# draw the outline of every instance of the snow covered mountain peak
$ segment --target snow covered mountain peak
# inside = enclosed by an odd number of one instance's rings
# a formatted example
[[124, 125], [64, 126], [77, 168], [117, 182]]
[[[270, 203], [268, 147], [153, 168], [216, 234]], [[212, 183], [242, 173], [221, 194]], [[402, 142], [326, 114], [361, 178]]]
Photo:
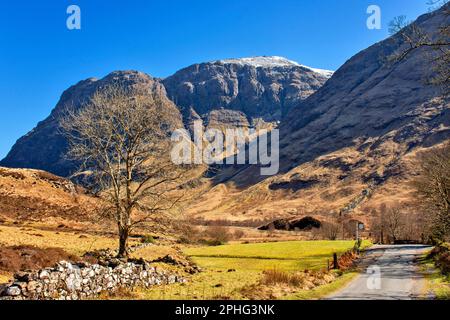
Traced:
[[229, 59], [214, 61], [213, 63], [229, 64], [248, 65], [252, 66], [256, 68], [262, 67], [262, 68], [285, 67], [293, 67], [291, 66], [303, 67], [329, 78], [333, 75], [333, 71], [314, 68], [309, 67], [283, 57], [277, 56], [257, 56], [255, 57], [241, 58], [233, 59]]
[[275, 56], [256, 56], [258, 57], [253, 57], [234, 59], [228, 59], [217, 61], [215, 62], [226, 64], [233, 64], [250, 65], [256, 67], [266, 67], [289, 66], [301, 66], [297, 62], [289, 60], [283, 57]]

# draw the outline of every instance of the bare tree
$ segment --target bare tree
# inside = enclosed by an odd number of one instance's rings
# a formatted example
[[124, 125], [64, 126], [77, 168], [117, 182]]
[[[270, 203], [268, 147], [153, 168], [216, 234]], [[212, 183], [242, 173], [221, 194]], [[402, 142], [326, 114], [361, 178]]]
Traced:
[[61, 126], [69, 144], [68, 156], [81, 164], [79, 170], [74, 176], [83, 178], [95, 193], [99, 194], [106, 204], [102, 212], [117, 222], [119, 241], [119, 256], [123, 257], [128, 255], [128, 239], [131, 231], [137, 226], [147, 221], [156, 215], [160, 216], [169, 212], [180, 200], [182, 196], [177, 188], [185, 172], [184, 168], [174, 165], [170, 158], [170, 140], [167, 135], [175, 127], [176, 123], [172, 107], [167, 100], [155, 95], [118, 85], [112, 85], [101, 89], [94, 94], [88, 103], [78, 110], [69, 110], [61, 122]]
[[339, 224], [338, 223], [330, 222], [323, 222], [321, 227], [320, 230], [321, 233], [323, 238], [330, 240], [337, 240], [338, 237], [341, 230], [341, 228]]
[[371, 235], [376, 243], [380, 243], [383, 244], [384, 242], [385, 229], [384, 216], [386, 210], [386, 206], [383, 202], [383, 205], [382, 203], [377, 211], [377, 209], [373, 209], [370, 216], [371, 217], [371, 221], [370, 225]]
[[443, 148], [435, 148], [428, 152], [422, 154], [420, 158], [420, 174], [414, 184], [417, 190], [420, 200], [426, 211], [431, 217], [431, 223], [434, 235], [439, 238], [443, 239], [450, 236], [450, 142], [446, 142]]
[[[398, 33], [406, 46], [401, 49], [390, 58], [397, 62], [401, 61], [413, 52], [422, 48], [427, 48], [431, 49], [431, 54], [429, 54], [429, 58], [434, 74], [430, 80], [431, 84], [440, 85], [444, 88], [444, 94], [448, 94], [450, 78], [450, 68], [448, 68], [450, 61], [450, 26], [446, 22], [440, 27], [437, 36], [429, 34], [417, 25], [408, 21], [405, 16], [400, 16], [393, 19], [390, 24], [389, 31], [392, 35]], [[450, 14], [450, 6], [447, 0], [431, 0], [427, 3], [436, 10], [436, 6], [442, 7], [447, 20]]]
[[380, 207], [380, 236], [381, 244], [384, 244], [385, 234], [385, 220], [386, 222], [385, 216], [387, 209], [387, 208], [386, 204], [382, 203]]
[[389, 236], [392, 240], [394, 242], [396, 242], [400, 237], [402, 233], [404, 226], [404, 224], [403, 215], [399, 206], [394, 206], [387, 209], [385, 214], [384, 216], [386, 228]]

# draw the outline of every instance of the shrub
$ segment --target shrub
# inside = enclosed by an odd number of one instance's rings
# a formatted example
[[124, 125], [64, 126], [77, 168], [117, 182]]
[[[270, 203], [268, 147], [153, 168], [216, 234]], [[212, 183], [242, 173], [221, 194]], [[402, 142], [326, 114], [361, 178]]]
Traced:
[[334, 223], [324, 223], [321, 228], [322, 233], [325, 238], [329, 240], [336, 240], [338, 237], [340, 229], [340, 227], [338, 224]]
[[141, 240], [142, 243], [150, 244], [154, 244], [156, 241], [152, 235], [146, 235], [142, 237]]
[[269, 285], [284, 284], [297, 287], [298, 286], [302, 285], [304, 281], [304, 275], [295, 273], [289, 273], [282, 271], [277, 270], [273, 269], [275, 270], [268, 270], [263, 272], [263, 279], [262, 277], [261, 283], [265, 285]]
[[224, 244], [231, 240], [231, 235], [228, 228], [220, 226], [214, 226], [206, 229], [203, 233], [205, 237], [213, 243], [217, 243]]
[[198, 242], [199, 240], [198, 236], [199, 234], [198, 228], [192, 226], [185, 223], [181, 223], [177, 225], [174, 225], [174, 231], [178, 234], [179, 238], [178, 239], [178, 243], [189, 244], [193, 244]]
[[205, 239], [201, 239], [200, 241], [199, 239], [199, 243], [207, 246], [217, 246], [224, 245], [225, 243], [218, 240]]
[[244, 237], [247, 234], [243, 231], [238, 229], [239, 230], [236, 230], [233, 234], [233, 238], [237, 240], [238, 240]]
[[434, 248], [431, 252], [429, 256], [429, 257], [434, 259], [435, 263], [436, 266], [441, 270], [443, 274], [448, 275], [450, 274], [450, 249], [448, 245], [442, 243]]

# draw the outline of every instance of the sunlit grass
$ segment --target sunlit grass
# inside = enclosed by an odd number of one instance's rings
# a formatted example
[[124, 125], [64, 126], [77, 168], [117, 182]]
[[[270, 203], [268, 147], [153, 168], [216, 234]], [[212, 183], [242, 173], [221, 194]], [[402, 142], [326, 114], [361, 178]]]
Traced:
[[350, 271], [343, 274], [334, 281], [328, 284], [323, 285], [315, 288], [311, 290], [302, 290], [292, 295], [287, 296], [284, 300], [315, 300], [320, 299], [327, 296], [340, 289], [346, 285], [355, 278], [359, 273], [355, 271]]
[[161, 300], [199, 300], [222, 299], [243, 299], [240, 289], [243, 287], [257, 282], [261, 273], [244, 270], [238, 270], [234, 272], [224, 272], [217, 270], [208, 269], [191, 277], [188, 283], [184, 284], [177, 284], [160, 287], [155, 287], [148, 289], [139, 288], [134, 291], [140, 299]]
[[[139, 289], [134, 292], [142, 299], [216, 299], [243, 299], [241, 289], [246, 286], [257, 283], [261, 277], [262, 271], [274, 269], [289, 272], [302, 271], [306, 269], [313, 270], [322, 270], [327, 268], [327, 260], [331, 260], [333, 253], [341, 254], [353, 248], [354, 241], [293, 241], [291, 242], [282, 242], [247, 244], [235, 244], [213, 247], [184, 248], [184, 252], [190, 256], [205, 271], [191, 277], [188, 283], [148, 289]], [[346, 284], [357, 273], [348, 273], [339, 278], [334, 282], [309, 291], [300, 291], [295, 294], [287, 296], [286, 299], [316, 299], [328, 294]], [[371, 242], [365, 241], [363, 247], [370, 246]]]
[[88, 251], [107, 248], [116, 249], [118, 246], [118, 239], [101, 236], [73, 232], [57, 231], [42, 230], [36, 228], [24, 227], [0, 226], [0, 243], [7, 246], [16, 245], [30, 245], [42, 248], [46, 248], [51, 247], [64, 249], [67, 252], [79, 256]]
[[[191, 276], [187, 276], [189, 283], [172, 285], [147, 289], [139, 288], [133, 291], [133, 297], [140, 299], [241, 299], [245, 298], [240, 291], [244, 287], [257, 283], [261, 277], [263, 271], [273, 269], [290, 272], [308, 270], [321, 270], [326, 269], [328, 260], [332, 259], [333, 253], [341, 254], [354, 247], [354, 241], [292, 241], [290, 242], [276, 242], [245, 244], [233, 244], [215, 247], [194, 247], [184, 248], [183, 252], [202, 268], [204, 272]], [[109, 248], [116, 249], [117, 245], [117, 239], [104, 236], [63, 231], [51, 231], [28, 227], [0, 226], [0, 243], [4, 245], [32, 245], [43, 248], [48, 247], [63, 248], [66, 252], [80, 256], [87, 251]], [[334, 282], [309, 291], [300, 291], [284, 298], [288, 299], [317, 299], [335, 290], [346, 283], [352, 277], [351, 273], [340, 277]], [[159, 246], [155, 245], [136, 251], [133, 256], [152, 260], [167, 254], [176, 255], [177, 251], [170, 246]], [[364, 241], [363, 247], [369, 246], [370, 242]], [[10, 278], [6, 273], [0, 280]], [[173, 269], [168, 265], [163, 265], [162, 268]]]
[[421, 270], [425, 277], [426, 281], [425, 292], [425, 296], [431, 296], [438, 300], [450, 300], [450, 276], [442, 274], [442, 272], [434, 266], [434, 261], [425, 256], [420, 260], [421, 264]]
[[[185, 253], [192, 257], [195, 262], [204, 267], [222, 270], [231, 269], [229, 268], [257, 271], [261, 271], [276, 268], [285, 271], [295, 271], [308, 269], [313, 270], [319, 270], [327, 267], [327, 262], [332, 259], [333, 253], [341, 254], [347, 251], [353, 247], [354, 241], [292, 241], [290, 242], [256, 243], [254, 244], [235, 244], [213, 247], [190, 248], [185, 250]], [[369, 246], [371, 242], [365, 241], [363, 247]]]

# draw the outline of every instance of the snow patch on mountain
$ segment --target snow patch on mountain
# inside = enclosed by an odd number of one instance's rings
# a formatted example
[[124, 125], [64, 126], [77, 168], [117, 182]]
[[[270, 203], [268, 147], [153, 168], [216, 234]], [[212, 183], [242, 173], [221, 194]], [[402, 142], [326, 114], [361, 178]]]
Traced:
[[333, 76], [334, 72], [334, 71], [322, 69], [314, 68], [308, 67], [310, 66], [301, 65], [300, 66], [308, 69], [312, 71], [320, 74], [328, 78], [331, 78]]
[[298, 67], [302, 67], [322, 75], [329, 78], [333, 75], [333, 71], [314, 68], [308, 66], [302, 65], [296, 62], [283, 57], [275, 56], [258, 56], [256, 57], [243, 58], [233, 59], [228, 59], [215, 61], [212, 63], [228, 64], [249, 65], [258, 68], [290, 67], [294, 66]]

